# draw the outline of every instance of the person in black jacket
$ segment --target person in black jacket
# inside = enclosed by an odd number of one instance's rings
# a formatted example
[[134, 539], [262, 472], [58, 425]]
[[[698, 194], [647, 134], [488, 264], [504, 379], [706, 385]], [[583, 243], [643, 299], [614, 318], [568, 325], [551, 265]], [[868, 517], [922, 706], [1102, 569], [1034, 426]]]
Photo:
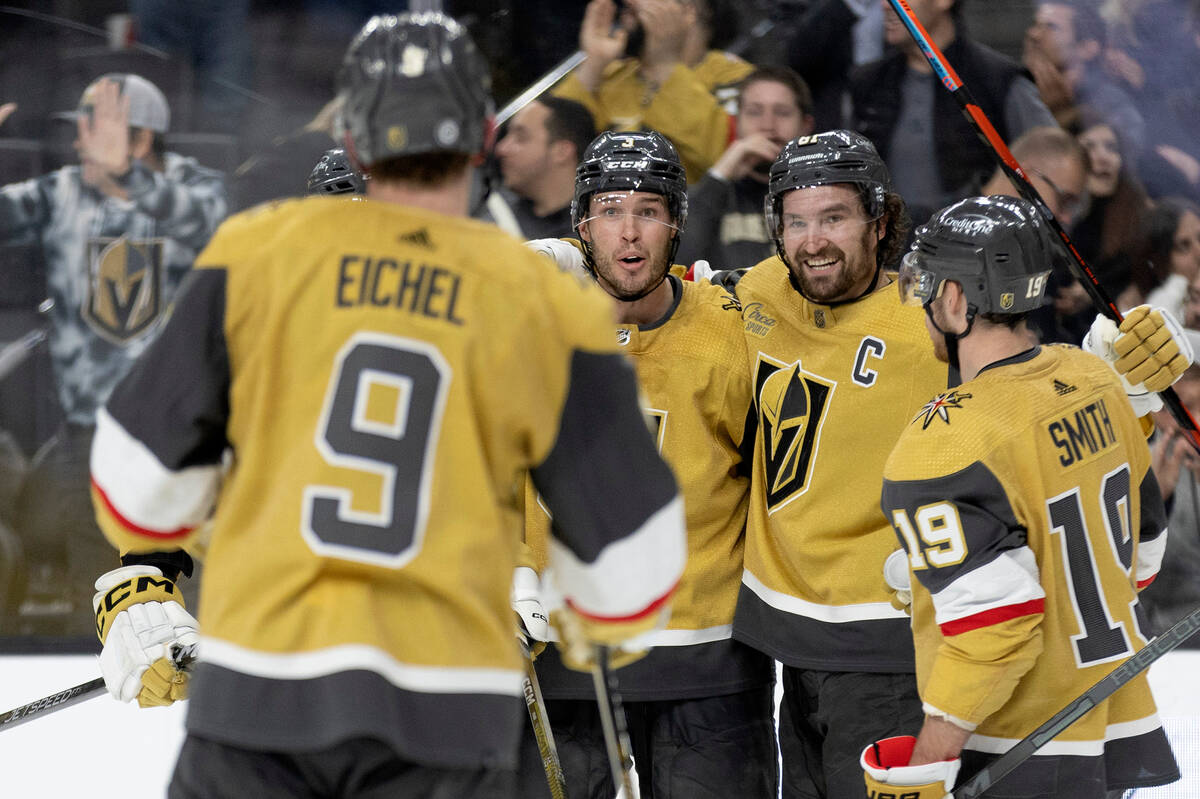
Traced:
[[[951, 95], [941, 85], [924, 55], [891, 9], [884, 14], [884, 39], [898, 51], [856, 69], [851, 78], [852, 128], [875, 142], [891, 173], [894, 185], [909, 207], [914, 224], [923, 223], [933, 211], [968, 195], [990, 174], [995, 165], [994, 155], [978, 138]], [[1009, 142], [1031, 127], [1056, 124], [1028, 73], [1014, 61], [966, 36], [961, 19], [963, 0], [909, 0], [911, 8], [1004, 140]]]

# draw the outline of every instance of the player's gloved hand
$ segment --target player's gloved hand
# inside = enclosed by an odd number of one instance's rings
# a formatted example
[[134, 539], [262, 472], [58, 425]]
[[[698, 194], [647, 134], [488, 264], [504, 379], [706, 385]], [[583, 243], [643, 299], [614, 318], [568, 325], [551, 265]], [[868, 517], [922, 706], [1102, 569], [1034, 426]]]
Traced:
[[905, 550], [901, 549], [891, 552], [885, 561], [883, 571], [885, 581], [891, 590], [890, 602], [895, 609], [911, 615], [911, 608], [912, 598], [908, 556]]
[[899, 736], [881, 740], [865, 748], [860, 759], [869, 798], [892, 796], [905, 799], [942, 799], [953, 789], [960, 766], [960, 760], [956, 758], [952, 760], [914, 766], [908, 765], [916, 740], [914, 736]]
[[549, 258], [557, 265], [560, 270], [568, 273], [587, 276], [588, 271], [585, 265], [582, 251], [576, 246], [567, 241], [556, 238], [544, 238], [525, 241], [525, 246], [532, 250]]
[[511, 606], [518, 616], [518, 636], [524, 640], [532, 658], [536, 658], [544, 649], [549, 638], [549, 621], [541, 599], [540, 579], [534, 569], [519, 565], [514, 571], [510, 597]]
[[558, 647], [565, 665], [574, 670], [588, 672], [595, 666], [595, 645], [599, 644], [609, 648], [609, 668], [616, 669], [629, 665], [645, 656], [647, 648], [637, 640], [645, 634], [661, 628], [669, 617], [668, 606], [632, 621], [602, 621], [584, 616], [567, 605], [553, 614], [553, 622], [559, 634]]
[[185, 659], [191, 661], [198, 639], [198, 622], [185, 610], [179, 589], [156, 566], [132, 565], [110, 571], [96, 580], [93, 604], [97, 619], [97, 631], [103, 646], [100, 658], [101, 669], [109, 694], [125, 703], [136, 697], [141, 707], [168, 705], [187, 696], [188, 673], [178, 667]]
[[1120, 325], [1103, 316], [1097, 317], [1084, 340], [1083, 349], [1104, 359], [1119, 375], [1135, 412], [1140, 416], [1162, 409], [1162, 402], [1155, 392], [1168, 388], [1195, 361], [1192, 347], [1178, 322], [1164, 309], [1142, 305], [1130, 310]]

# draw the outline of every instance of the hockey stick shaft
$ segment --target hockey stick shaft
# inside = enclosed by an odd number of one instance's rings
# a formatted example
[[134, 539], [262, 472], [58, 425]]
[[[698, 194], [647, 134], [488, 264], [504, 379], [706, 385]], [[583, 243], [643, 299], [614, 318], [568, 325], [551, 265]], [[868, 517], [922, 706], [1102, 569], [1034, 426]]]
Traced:
[[625, 799], [640, 799], [640, 794], [633, 782], [632, 775], [634, 769], [626, 719], [622, 703], [610, 670], [608, 647], [597, 644], [594, 648], [593, 678], [599, 709], [600, 719], [614, 784], [619, 789], [623, 789]]
[[[912, 11], [907, 0], [887, 0], [892, 7], [943, 85], [952, 95], [984, 144], [990, 148], [1004, 172], [1022, 197], [1033, 204], [1067, 251], [1069, 263], [1076, 277], [1084, 287], [1100, 312], [1119, 323], [1123, 317], [1117, 307], [1028, 178], [1006, 144], [946, 58]], [[1193, 448], [1200, 452], [1200, 428], [1171, 387], [1159, 393], [1167, 409], [1186, 432]]]
[[[4, 713], [0, 715], [0, 732], [12, 728], [37, 717], [69, 707], [100, 695], [106, 691], [104, 677], [99, 677], [39, 699]], [[184, 671], [189, 670], [195, 659], [195, 646], [182, 646], [173, 643], [169, 651], [177, 669]]]
[[585, 60], [586, 56], [580, 49], [574, 53], [553, 68], [497, 112], [495, 118], [495, 123], [497, 127], [503, 124], [529, 103], [535, 100], [554, 85]]
[[542, 695], [535, 668], [527, 645], [522, 641], [522, 648], [524, 652], [526, 673], [524, 680], [524, 694], [531, 723], [542, 761], [552, 799], [567, 799], [565, 780], [546, 710], [545, 701]]
[[1196, 609], [1157, 637], [1016, 744], [999, 758], [979, 771], [969, 780], [950, 794], [951, 799], [977, 799], [994, 784], [1035, 753], [1040, 748], [1149, 667], [1152, 663], [1179, 646], [1200, 629], [1200, 607]]
[[0, 731], [7, 730], [46, 714], [71, 706], [103, 694], [106, 690], [104, 679], [100, 677], [39, 699], [9, 711], [0, 715]]

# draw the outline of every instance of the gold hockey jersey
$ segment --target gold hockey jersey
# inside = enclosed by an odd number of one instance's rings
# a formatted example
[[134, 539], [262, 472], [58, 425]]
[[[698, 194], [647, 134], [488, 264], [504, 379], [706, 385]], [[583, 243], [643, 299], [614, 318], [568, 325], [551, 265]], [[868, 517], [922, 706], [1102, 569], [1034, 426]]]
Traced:
[[[1003, 752], [1146, 644], [1136, 611], [1138, 590], [1157, 574], [1166, 538], [1164, 510], [1141, 427], [1112, 371], [1103, 361], [1074, 347], [1053, 344], [990, 365], [974, 379], [931, 399], [913, 418], [887, 462], [882, 504], [908, 554], [913, 581], [913, 623], [919, 689], [926, 707], [978, 726], [965, 748], [991, 754]], [[1110, 788], [1160, 784], [1177, 774], [1144, 673], [1041, 748], [1039, 756], [1069, 755], [1103, 759]]]
[[833, 671], [912, 672], [912, 649], [907, 616], [893, 608], [882, 576], [884, 559], [897, 548], [889, 523], [877, 506], [885, 459], [916, 408], [932, 394], [947, 385], [947, 366], [937, 361], [922, 322], [922, 309], [901, 306], [895, 285], [886, 285], [858, 301], [834, 306], [809, 303], [790, 285], [786, 265], [776, 256], [751, 268], [736, 286], [743, 309], [743, 330], [751, 363], [758, 420], [744, 570], [735, 623], [735, 636], [790, 666]]
[[721, 155], [732, 139], [732, 123], [739, 82], [753, 70], [753, 66], [735, 55], [711, 50], [694, 68], [678, 64], [661, 87], [652, 88], [642, 79], [637, 59], [624, 59], [609, 65], [597, 93], [587, 91], [573, 72], [555, 87], [554, 94], [580, 102], [592, 113], [597, 130], [655, 130], [669, 138], [678, 149], [690, 183], [698, 182]]
[[[770, 659], [731, 638], [733, 618], [740, 581], [749, 490], [749, 443], [753, 440], [749, 371], [741, 333], [738, 301], [716, 286], [670, 278], [676, 302], [666, 316], [653, 326], [620, 325], [615, 339], [634, 363], [646, 415], [660, 452], [673, 469], [683, 495], [688, 539], [688, 555], [684, 573], [673, 597], [671, 615], [664, 629], [644, 635], [639, 642], [653, 649], [646, 657], [620, 671], [621, 696], [630, 700], [659, 700], [727, 694], [769, 682], [772, 674]], [[543, 691], [548, 698], [594, 698], [591, 676], [565, 670], [554, 651], [547, 650], [537, 661]], [[527, 494], [527, 540], [536, 551], [542, 551], [551, 522], [538, 498]]]
[[378, 737], [408, 759], [463, 768], [514, 763], [521, 716], [521, 659], [514, 639], [509, 590], [521, 535], [520, 491], [529, 469], [560, 522], [550, 553], [564, 591], [579, 611], [602, 620], [655, 612], [683, 570], [682, 503], [637, 409], [635, 376], [613, 341], [611, 307], [603, 292], [556, 271], [494, 226], [394, 204], [312, 197], [252, 210], [227, 220], [202, 254], [163, 334], [118, 388], [99, 418], [92, 458], [94, 493], [102, 528], [118, 547], [135, 552], [185, 546], [216, 503], [201, 600], [202, 647], [188, 717], [189, 731], [255, 749], [312, 749], [354, 736]]

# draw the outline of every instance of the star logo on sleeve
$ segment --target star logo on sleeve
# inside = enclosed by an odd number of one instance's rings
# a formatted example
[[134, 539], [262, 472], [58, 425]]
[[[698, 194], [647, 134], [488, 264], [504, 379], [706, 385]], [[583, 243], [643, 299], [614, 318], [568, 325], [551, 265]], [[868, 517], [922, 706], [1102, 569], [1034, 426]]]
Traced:
[[913, 423], [921, 420], [923, 430], [928, 428], [935, 418], [940, 418], [944, 423], [949, 424], [949, 409], [954, 408], [961, 408], [963, 401], [973, 398], [971, 394], [961, 392], [956, 389], [939, 395], [924, 405], [914, 418]]

